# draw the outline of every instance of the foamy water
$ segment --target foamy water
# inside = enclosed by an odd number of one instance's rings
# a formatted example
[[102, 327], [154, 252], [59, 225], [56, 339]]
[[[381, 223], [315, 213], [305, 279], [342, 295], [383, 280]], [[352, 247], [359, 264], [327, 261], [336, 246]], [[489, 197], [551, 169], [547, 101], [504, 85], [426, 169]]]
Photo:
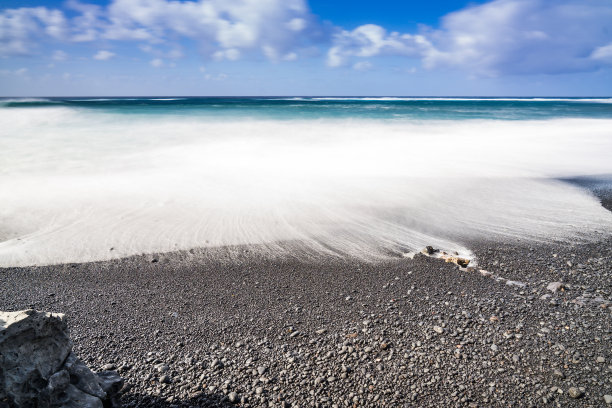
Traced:
[[[123, 112], [123, 108], [91, 109], [63, 105], [56, 106], [0, 108], [0, 266], [19, 266], [102, 260], [138, 254], [211, 246], [253, 244], [270, 253], [321, 254], [375, 259], [418, 250], [428, 245], [470, 254], [462, 242], [473, 238], [496, 239], [507, 237], [544, 241], [592, 240], [612, 232], [612, 216], [591, 193], [558, 178], [612, 173], [612, 118], [551, 118], [544, 120], [428, 120], [348, 117], [324, 115], [306, 119], [299, 113], [283, 119], [257, 113], [213, 116], [205, 109], [184, 111], [174, 105], [171, 112], [146, 110]], [[182, 98], [154, 98], [161, 103], [180, 103]]]

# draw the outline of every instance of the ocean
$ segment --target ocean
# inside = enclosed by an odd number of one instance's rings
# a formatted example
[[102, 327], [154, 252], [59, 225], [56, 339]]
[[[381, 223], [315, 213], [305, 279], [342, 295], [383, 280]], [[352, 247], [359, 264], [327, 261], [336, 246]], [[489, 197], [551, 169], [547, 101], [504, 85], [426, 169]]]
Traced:
[[576, 241], [602, 238], [612, 232], [612, 217], [582, 179], [606, 190], [612, 175], [612, 98], [542, 98], [248, 97], [241, 98], [137, 97], [131, 98], [0, 98], [0, 266], [26, 266], [103, 260], [139, 254], [245, 244], [267, 255], [358, 257], [373, 261], [415, 252], [429, 244], [470, 257], [469, 242], [476, 240]]

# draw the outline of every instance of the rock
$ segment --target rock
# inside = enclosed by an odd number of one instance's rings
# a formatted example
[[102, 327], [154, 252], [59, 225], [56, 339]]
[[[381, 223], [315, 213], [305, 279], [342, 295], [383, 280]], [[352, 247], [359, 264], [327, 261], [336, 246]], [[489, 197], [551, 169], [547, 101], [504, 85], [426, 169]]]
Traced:
[[435, 249], [431, 246], [426, 246], [421, 252], [426, 255], [431, 255], [439, 251], [440, 250]]
[[441, 334], [445, 331], [444, 330], [442, 327], [438, 326], [434, 326], [433, 329], [436, 333]]
[[8, 406], [35, 406], [52, 408], [59, 407], [93, 407], [97, 408], [118, 406], [116, 397], [123, 383], [119, 375], [113, 372], [99, 376], [92, 372], [72, 351], [72, 342], [69, 337], [67, 324], [64, 315], [28, 310], [14, 312], [0, 312], [0, 401], [8, 403]]
[[455, 263], [461, 267], [467, 267], [470, 262], [470, 260], [469, 259], [461, 258], [457, 257], [455, 261], [453, 262]]
[[522, 288], [526, 287], [526, 283], [518, 281], [507, 280], [506, 285], [510, 286], [514, 286]]
[[469, 265], [470, 261], [469, 259], [459, 257], [455, 256], [443, 255], [440, 257], [446, 261], [444, 262], [453, 263], [454, 263], [463, 268], [465, 268]]
[[263, 387], [258, 387], [255, 389], [255, 393], [258, 395], [262, 394], [263, 392]]
[[26, 310], [17, 312], [0, 312], [0, 355], [4, 357], [1, 361], [0, 392], [0, 401], [9, 401], [18, 406], [35, 405], [41, 391], [45, 389], [51, 376], [61, 370], [61, 366], [71, 352], [72, 343], [68, 335], [67, 325], [63, 314], [41, 313], [31, 310]]
[[612, 395], [604, 395], [603, 400], [604, 398], [605, 403], [609, 405], [612, 404]]
[[561, 379], [565, 378], [565, 376], [563, 372], [558, 369], [556, 369], [553, 371], [553, 375], [558, 378], [562, 378]]
[[103, 391], [108, 395], [117, 395], [122, 388], [124, 384], [123, 378], [119, 376], [116, 372], [112, 371], [104, 371], [97, 374], [98, 383]]
[[267, 368], [262, 366], [261, 366], [257, 368], [257, 371], [260, 376], [264, 374], [267, 370]]
[[72, 353], [71, 353], [65, 363], [65, 367], [70, 375], [70, 379], [72, 384], [82, 391], [86, 393], [97, 397], [103, 400], [106, 396], [106, 394], [99, 385], [96, 375], [79, 359]]
[[596, 359], [597, 362], [600, 363], [605, 363], [605, 358], [602, 356], [598, 356]]
[[103, 408], [103, 402], [98, 398], [82, 391], [73, 385], [69, 385], [65, 391], [66, 395], [67, 402], [61, 405], [61, 408]]
[[228, 395], [228, 400], [233, 403], [237, 402], [238, 400], [238, 396], [236, 392], [230, 392]]
[[116, 368], [114, 364], [105, 364], [102, 368], [102, 370], [107, 371], [114, 370]]
[[169, 376], [168, 375], [164, 375], [160, 377], [160, 382], [166, 384], [172, 383], [171, 382], [171, 380]]
[[554, 293], [564, 288], [565, 287], [563, 283], [561, 282], [552, 282], [547, 285], [546, 289]]
[[568, 391], [568, 396], [569, 394], [570, 398], [577, 399], [581, 398], [584, 394], [584, 392], [578, 388], [576, 387], [570, 387]]

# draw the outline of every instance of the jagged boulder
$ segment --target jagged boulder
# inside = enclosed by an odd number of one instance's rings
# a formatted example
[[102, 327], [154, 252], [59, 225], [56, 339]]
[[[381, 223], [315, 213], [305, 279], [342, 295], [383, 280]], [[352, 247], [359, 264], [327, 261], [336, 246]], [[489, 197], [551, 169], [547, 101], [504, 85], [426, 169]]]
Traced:
[[0, 312], [0, 406], [7, 405], [11, 407], [67, 408], [72, 407], [97, 408], [118, 406], [118, 394], [123, 385], [123, 379], [115, 372], [94, 373], [72, 353], [72, 345], [64, 315], [30, 310], [14, 312]]

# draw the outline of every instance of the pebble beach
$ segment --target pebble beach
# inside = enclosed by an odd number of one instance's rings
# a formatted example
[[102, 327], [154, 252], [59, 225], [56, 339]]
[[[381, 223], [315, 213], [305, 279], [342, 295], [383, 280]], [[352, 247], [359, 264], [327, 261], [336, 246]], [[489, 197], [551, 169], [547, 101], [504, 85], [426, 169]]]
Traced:
[[567, 406], [600, 407], [610, 403], [612, 391], [612, 273], [612, 239], [604, 239], [592, 244], [539, 244], [515, 242], [471, 242], [478, 266], [468, 269], [421, 254], [372, 264], [340, 258], [312, 260], [261, 258], [245, 247], [213, 249], [141, 256], [105, 262], [22, 268], [7, 268], [0, 271], [1, 310], [35, 309], [66, 313], [76, 354], [94, 370], [116, 369], [126, 380], [121, 401], [125, 407], [189, 407], [212, 406], [278, 407], [431, 406]]

